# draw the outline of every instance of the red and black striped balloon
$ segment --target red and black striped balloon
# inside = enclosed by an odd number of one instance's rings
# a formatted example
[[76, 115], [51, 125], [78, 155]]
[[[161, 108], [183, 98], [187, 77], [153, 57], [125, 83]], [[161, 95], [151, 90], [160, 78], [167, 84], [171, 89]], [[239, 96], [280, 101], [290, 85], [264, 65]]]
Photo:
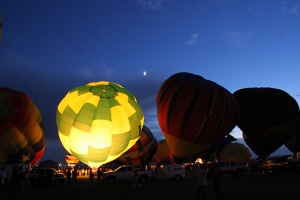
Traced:
[[228, 90], [214, 82], [205, 79], [201, 76], [185, 72], [181, 72], [173, 75], [162, 84], [159, 90], [156, 101], [158, 121], [161, 129], [167, 141], [171, 151], [174, 156], [183, 157], [193, 156], [198, 153], [200, 153], [211, 146], [231, 131], [236, 125], [239, 114], [239, 108], [238, 103], [233, 95]]

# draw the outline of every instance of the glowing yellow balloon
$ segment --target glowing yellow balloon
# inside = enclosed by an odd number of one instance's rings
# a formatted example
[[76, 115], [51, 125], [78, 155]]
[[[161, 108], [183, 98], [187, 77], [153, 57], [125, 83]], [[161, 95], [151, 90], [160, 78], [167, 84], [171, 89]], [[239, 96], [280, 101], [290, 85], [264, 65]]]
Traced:
[[144, 118], [142, 110], [138, 104], [134, 95], [118, 84], [104, 81], [93, 82], [83, 86], [80, 86], [68, 92], [66, 96], [62, 100], [58, 106], [56, 117], [56, 121], [59, 137], [64, 147], [68, 152], [76, 157], [81, 161], [92, 167], [97, 167], [108, 162], [114, 160], [134, 145], [139, 138], [144, 122]]

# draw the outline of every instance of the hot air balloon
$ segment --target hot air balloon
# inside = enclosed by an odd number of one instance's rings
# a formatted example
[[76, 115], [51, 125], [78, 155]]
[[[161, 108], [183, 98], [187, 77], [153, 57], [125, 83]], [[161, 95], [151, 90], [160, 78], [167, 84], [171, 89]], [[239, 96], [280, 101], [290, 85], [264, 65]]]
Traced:
[[70, 154], [67, 154], [65, 157], [66, 163], [67, 161], [68, 166], [74, 167], [78, 164], [79, 160], [79, 159], [74, 156]]
[[38, 109], [32, 101], [30, 97], [22, 92], [18, 91], [8, 88], [0, 88], [0, 164], [13, 164], [22, 163], [31, 164], [32, 167], [38, 163], [44, 153], [45, 148], [45, 144], [44, 129], [43, 122], [41, 114]]
[[284, 91], [273, 88], [245, 88], [234, 92], [234, 95], [237, 99], [240, 105], [240, 118], [237, 125], [243, 131], [245, 141], [252, 151], [260, 157], [264, 159], [284, 144], [284, 142], [288, 139], [295, 129], [299, 114], [299, 107], [294, 98]]
[[[243, 138], [247, 146], [257, 155], [260, 155], [258, 154], [263, 151], [261, 149], [260, 146], [256, 145], [257, 144], [248, 137], [248, 136], [243, 133], [242, 134]], [[263, 159], [265, 159], [264, 157]]]
[[98, 167], [115, 159], [132, 147], [139, 138], [144, 122], [144, 118], [142, 110], [138, 104], [134, 95], [130, 92], [118, 84], [101, 80], [100, 82], [92, 82], [82, 86], [77, 87], [67, 93], [65, 97], [60, 102], [57, 109], [56, 120], [60, 140], [67, 152], [75, 156], [82, 162], [92, 167]]
[[150, 162], [155, 154], [157, 149], [158, 144], [156, 139], [153, 135], [149, 128], [144, 125], [138, 141], [127, 151], [118, 158], [119, 159], [117, 160], [126, 165], [132, 165], [140, 167], [144, 166]]
[[167, 143], [166, 140], [162, 140], [158, 142], [158, 145], [157, 150], [155, 156], [156, 161], [169, 163], [169, 162], [173, 160], [173, 156]]
[[238, 120], [239, 109], [238, 103], [233, 95], [227, 90], [221, 86], [200, 76], [185, 72], [181, 72], [173, 75], [162, 84], [157, 95], [156, 101], [158, 120], [161, 129], [173, 155], [179, 157], [192, 157], [210, 148], [219, 140], [229, 133], [236, 126], [237, 118]]
[[45, 160], [40, 162], [38, 166], [38, 168], [53, 168], [57, 170], [61, 169], [60, 168], [59, 163], [57, 163], [57, 162], [50, 159], [49, 160]]
[[284, 144], [287, 148], [289, 150], [296, 155], [296, 154], [300, 152], [300, 121], [299, 119], [296, 130], [292, 133], [290, 137], [286, 140]]
[[227, 145], [235, 141], [236, 141], [236, 137], [235, 139], [231, 134], [227, 134], [226, 136], [222, 138], [218, 141], [217, 141], [213, 147], [203, 152], [199, 157], [200, 157], [205, 160], [209, 160], [213, 155], [215, 158], [215, 159], [220, 160], [220, 153], [226, 145]]
[[249, 163], [252, 159], [252, 155], [249, 149], [244, 145], [240, 143], [234, 142], [235, 143], [230, 143], [225, 146], [222, 150], [220, 154], [220, 160], [223, 161], [239, 163]]

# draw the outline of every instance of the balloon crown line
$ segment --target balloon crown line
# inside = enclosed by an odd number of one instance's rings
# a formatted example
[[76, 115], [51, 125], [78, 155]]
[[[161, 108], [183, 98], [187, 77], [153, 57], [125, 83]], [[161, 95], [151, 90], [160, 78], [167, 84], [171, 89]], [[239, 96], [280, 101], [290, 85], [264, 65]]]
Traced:
[[100, 85], [96, 86], [92, 86], [90, 89], [90, 93], [91, 92], [96, 95], [102, 98], [112, 98], [116, 96], [117, 94], [117, 90], [113, 87], [112, 87], [109, 85]]

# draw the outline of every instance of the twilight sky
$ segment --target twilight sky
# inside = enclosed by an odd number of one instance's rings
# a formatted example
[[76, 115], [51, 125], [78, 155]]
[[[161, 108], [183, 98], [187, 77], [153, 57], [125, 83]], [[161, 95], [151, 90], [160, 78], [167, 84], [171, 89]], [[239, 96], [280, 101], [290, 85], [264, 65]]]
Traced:
[[[145, 114], [145, 123], [159, 141], [164, 138], [157, 123], [155, 99], [160, 86], [167, 78], [178, 72], [190, 72], [215, 82], [232, 92], [245, 87], [271, 87], [283, 90], [300, 102], [300, 38], [300, 0], [253, 0], [249, 1], [239, 0], [78, 0], [0, 0], [0, 13], [3, 25], [2, 40], [0, 44], [0, 87], [7, 87], [24, 92], [29, 95], [40, 111], [44, 119], [46, 140], [46, 151], [42, 160], [52, 159], [65, 164], [64, 158], [66, 153], [59, 140], [55, 121], [56, 107], [69, 90], [86, 83], [105, 80], [118, 83], [135, 95]], [[237, 127], [231, 134], [235, 137], [242, 138], [241, 132]]]

